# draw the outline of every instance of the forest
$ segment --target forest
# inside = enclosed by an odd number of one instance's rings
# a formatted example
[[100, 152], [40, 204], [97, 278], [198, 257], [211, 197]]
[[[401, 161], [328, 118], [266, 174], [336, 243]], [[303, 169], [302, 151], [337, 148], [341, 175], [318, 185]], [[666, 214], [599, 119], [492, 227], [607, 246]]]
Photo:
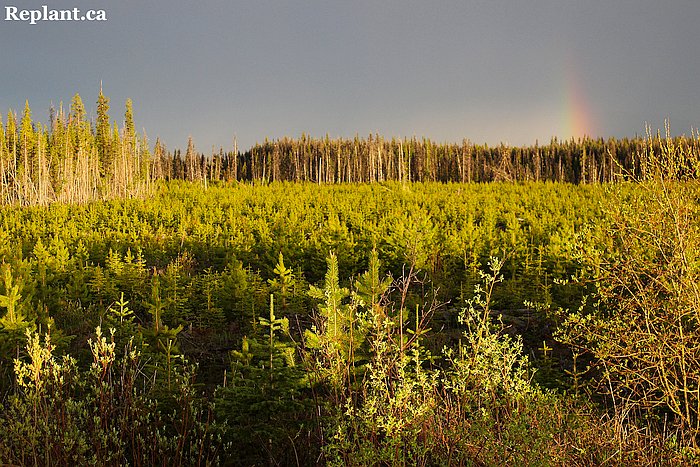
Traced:
[[28, 102], [20, 119], [10, 110], [0, 130], [0, 463], [14, 465], [590, 465], [689, 465], [700, 462], [700, 211], [700, 138], [650, 134], [632, 139], [553, 141], [532, 147], [437, 143], [425, 138], [281, 138], [245, 150], [198, 152], [191, 137], [184, 155], [135, 131], [133, 104], [128, 100], [120, 125], [109, 118], [109, 99], [99, 92], [96, 121], [90, 121], [80, 97], [50, 113], [48, 126], [34, 120]]
[[[549, 181], [574, 184], [609, 183], [634, 174], [644, 175], [639, 155], [648, 149], [660, 153], [661, 138], [607, 139], [551, 140], [548, 144], [523, 147], [477, 145], [465, 139], [460, 144], [436, 143], [427, 138], [385, 139], [379, 135], [350, 139], [313, 138], [303, 134], [298, 139], [284, 138], [258, 144], [241, 153], [234, 138], [232, 151], [213, 150], [207, 155], [197, 151], [191, 136], [184, 157], [180, 150], [169, 151], [158, 138], [151, 149], [147, 135], [136, 133], [131, 99], [127, 100], [121, 127], [109, 117], [110, 101], [100, 90], [95, 121], [91, 123], [79, 94], [74, 96], [67, 111], [62, 105], [50, 108], [48, 126], [32, 119], [32, 111], [27, 101], [20, 119], [15, 111], [9, 111], [4, 123], [0, 120], [0, 199], [3, 204], [33, 205], [55, 202], [82, 203], [89, 200], [139, 196], [156, 180], [277, 182], [283, 181], [326, 183], [423, 182], [461, 183]], [[683, 151], [697, 153], [700, 149], [697, 136], [693, 133], [690, 137], [673, 137], [673, 144]]]

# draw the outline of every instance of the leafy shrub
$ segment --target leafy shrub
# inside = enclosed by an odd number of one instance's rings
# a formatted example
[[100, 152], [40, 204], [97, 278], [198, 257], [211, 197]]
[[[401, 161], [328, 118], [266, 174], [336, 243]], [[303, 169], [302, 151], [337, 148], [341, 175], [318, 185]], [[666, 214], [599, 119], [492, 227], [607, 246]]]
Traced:
[[[331, 404], [322, 407], [326, 414], [324, 432], [326, 461], [331, 465], [536, 465], [575, 461], [580, 458], [575, 448], [573, 424], [578, 420], [588, 423], [587, 415], [567, 415], [565, 401], [559, 396], [541, 389], [531, 381], [531, 371], [520, 340], [509, 337], [492, 318], [490, 304], [503, 262], [491, 258], [492, 274], [483, 274], [485, 288], [477, 287], [475, 297], [460, 313], [459, 320], [465, 328], [461, 341], [456, 349], [445, 348], [441, 365], [433, 363], [436, 359], [421, 344], [421, 339], [428, 335], [427, 322], [417, 317], [413, 324], [403, 319], [403, 302], [393, 303], [387, 301], [388, 294], [366, 313], [353, 320], [344, 319], [343, 336], [347, 351], [315, 360], [310, 372], [326, 382]], [[351, 357], [355, 333], [365, 336], [369, 346], [369, 361], [357, 372], [357, 363]], [[325, 293], [326, 306], [334, 296], [335, 262], [329, 261], [330, 282], [327, 277]], [[337, 328], [327, 326], [321, 330], [321, 340], [333, 337], [337, 343]], [[370, 269], [369, 282], [380, 283], [375, 262]], [[354, 294], [352, 308], [356, 310], [361, 303]], [[333, 367], [341, 355], [343, 364]]]
[[93, 359], [88, 371], [81, 371], [70, 355], [59, 359], [53, 355], [54, 348], [49, 333], [42, 341], [37, 333], [27, 332], [27, 360], [15, 359], [16, 392], [9, 397], [0, 416], [0, 430], [3, 434], [0, 444], [0, 462], [23, 465], [155, 465], [167, 459], [168, 465], [192, 465], [216, 462], [222, 450], [211, 428], [211, 410], [195, 397], [191, 372], [182, 372], [175, 377], [174, 388], [170, 393], [172, 411], [162, 410], [162, 402], [153, 397], [154, 382], [145, 372], [139, 351], [129, 344], [123, 355], [116, 354], [114, 337], [104, 336], [99, 326], [89, 344]]
[[595, 389], [606, 396], [623, 431], [634, 430], [635, 424], [645, 425], [664, 439], [673, 439], [679, 450], [686, 446], [698, 453], [698, 434], [700, 430], [700, 259], [700, 185], [700, 156], [692, 146], [677, 146], [672, 139], [654, 141], [650, 135], [645, 151], [641, 154], [638, 170], [627, 175], [635, 183], [633, 191], [625, 184], [610, 186], [610, 197], [606, 205], [609, 235], [616, 248], [602, 254], [587, 254], [583, 259], [597, 286], [595, 305], [566, 315], [559, 334], [561, 340], [592, 360]]

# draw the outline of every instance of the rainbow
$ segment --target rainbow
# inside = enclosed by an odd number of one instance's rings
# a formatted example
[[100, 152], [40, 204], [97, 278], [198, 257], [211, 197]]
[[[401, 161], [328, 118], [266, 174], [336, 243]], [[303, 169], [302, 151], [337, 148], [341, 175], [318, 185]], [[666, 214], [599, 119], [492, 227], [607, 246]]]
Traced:
[[562, 127], [560, 133], [564, 138], [568, 139], [573, 138], [577, 139], [584, 136], [594, 137], [596, 134], [596, 128], [593, 122], [593, 115], [591, 111], [582, 85], [579, 76], [580, 76], [573, 61], [569, 60], [565, 67], [565, 76], [563, 90], [564, 97], [563, 100], [564, 106], [563, 110]]

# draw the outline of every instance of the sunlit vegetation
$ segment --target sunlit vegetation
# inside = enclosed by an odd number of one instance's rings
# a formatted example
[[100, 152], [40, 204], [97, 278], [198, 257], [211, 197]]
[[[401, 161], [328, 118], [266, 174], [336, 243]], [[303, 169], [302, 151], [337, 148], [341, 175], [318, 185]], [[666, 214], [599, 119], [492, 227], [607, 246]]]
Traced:
[[27, 204], [44, 204], [55, 201], [70, 202], [80, 202], [117, 196], [133, 196], [142, 193], [151, 179], [150, 168], [151, 158], [146, 137], [139, 137], [135, 131], [132, 102], [127, 100], [122, 129], [108, 120], [109, 100], [100, 91], [97, 110], [97, 119], [94, 124], [88, 121], [86, 109], [79, 95], [75, 95], [67, 112], [61, 104], [57, 110], [52, 108], [48, 127], [40, 122], [32, 120], [32, 112], [27, 101], [19, 122], [15, 111], [8, 112], [5, 124], [0, 126], [0, 199], [2, 203]]
[[438, 145], [426, 140], [316, 140], [306, 137], [265, 143], [243, 153], [198, 154], [191, 141], [184, 159], [157, 142], [153, 151], [134, 133], [130, 103], [121, 130], [108, 121], [106, 98], [100, 97], [97, 123], [88, 123], [76, 98], [67, 117], [59, 110], [48, 129], [31, 122], [28, 107], [18, 129], [12, 114], [3, 128], [0, 226], [0, 463], [24, 465], [319, 465], [569, 465], [692, 464], [698, 462], [700, 337], [698, 177], [700, 165], [695, 138], [559, 142], [536, 148], [490, 148], [471, 145]]
[[[147, 137], [136, 132], [132, 101], [127, 99], [123, 119], [114, 122], [109, 115], [110, 102], [100, 89], [95, 120], [90, 121], [81, 97], [75, 94], [67, 111], [62, 105], [50, 110], [48, 126], [35, 119], [27, 101], [21, 116], [10, 110], [4, 122], [0, 121], [0, 203], [28, 205], [55, 202], [81, 203], [90, 200], [145, 195], [153, 181], [177, 179], [207, 183], [211, 181], [284, 181], [325, 183], [422, 182], [483, 182], [552, 181], [578, 184], [611, 182], [641, 169], [639, 155], [648, 146], [660, 151], [660, 141], [642, 138], [557, 140], [531, 147], [487, 146], [464, 140], [459, 144], [434, 142], [427, 138], [386, 139], [378, 135], [348, 139], [315, 138], [302, 134], [299, 139], [283, 138], [258, 144], [243, 152], [239, 151], [235, 138], [232, 150], [217, 149], [208, 154], [198, 152], [191, 136], [184, 155], [180, 150], [169, 151], [158, 138], [151, 148]], [[698, 153], [698, 139], [681, 137], [674, 140], [675, 145], [685, 151]]]

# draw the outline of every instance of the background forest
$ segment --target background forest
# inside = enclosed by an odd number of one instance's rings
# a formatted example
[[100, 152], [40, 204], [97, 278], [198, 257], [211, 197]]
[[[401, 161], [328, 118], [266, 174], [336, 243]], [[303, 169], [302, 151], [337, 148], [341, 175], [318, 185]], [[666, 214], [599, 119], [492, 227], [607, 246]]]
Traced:
[[[121, 129], [109, 116], [109, 99], [99, 92], [96, 121], [90, 122], [80, 95], [75, 95], [68, 110], [51, 108], [48, 126], [32, 119], [32, 112], [27, 101], [21, 119], [11, 110], [0, 128], [0, 196], [5, 204], [44, 204], [55, 201], [76, 202], [120, 196], [137, 196], [155, 180], [224, 181], [285, 181], [326, 183], [407, 182], [456, 182], [463, 183], [501, 181], [547, 181], [578, 184], [612, 182], [626, 174], [640, 172], [640, 154], [646, 150], [660, 151], [660, 140], [650, 138], [594, 140], [587, 138], [563, 141], [554, 139], [545, 145], [532, 147], [480, 146], [465, 140], [460, 144], [437, 143], [425, 138], [385, 139], [378, 135], [351, 139], [317, 139], [304, 135], [297, 139], [284, 138], [259, 144], [241, 153], [235, 141], [233, 151], [213, 150], [208, 155], [198, 152], [191, 137], [184, 155], [178, 150], [170, 152], [160, 140], [156, 140], [151, 150], [146, 134], [140, 135], [135, 131], [132, 101], [127, 100]], [[698, 140], [694, 135], [689, 138], [676, 138], [674, 144], [694, 153], [698, 152]]]
[[28, 103], [20, 119], [11, 111], [0, 128], [0, 386], [4, 410], [0, 416], [0, 462], [24, 465], [84, 464], [371, 465], [572, 465], [689, 464], [697, 462], [700, 401], [700, 332], [698, 180], [700, 165], [698, 137], [556, 141], [540, 146], [519, 148], [440, 143], [418, 138], [290, 139], [267, 141], [246, 151], [198, 153], [191, 138], [184, 156], [135, 132], [132, 104], [127, 100], [122, 127], [109, 120], [109, 100], [100, 92], [96, 120], [91, 123], [77, 94], [68, 109], [51, 111], [48, 127], [33, 120]]

